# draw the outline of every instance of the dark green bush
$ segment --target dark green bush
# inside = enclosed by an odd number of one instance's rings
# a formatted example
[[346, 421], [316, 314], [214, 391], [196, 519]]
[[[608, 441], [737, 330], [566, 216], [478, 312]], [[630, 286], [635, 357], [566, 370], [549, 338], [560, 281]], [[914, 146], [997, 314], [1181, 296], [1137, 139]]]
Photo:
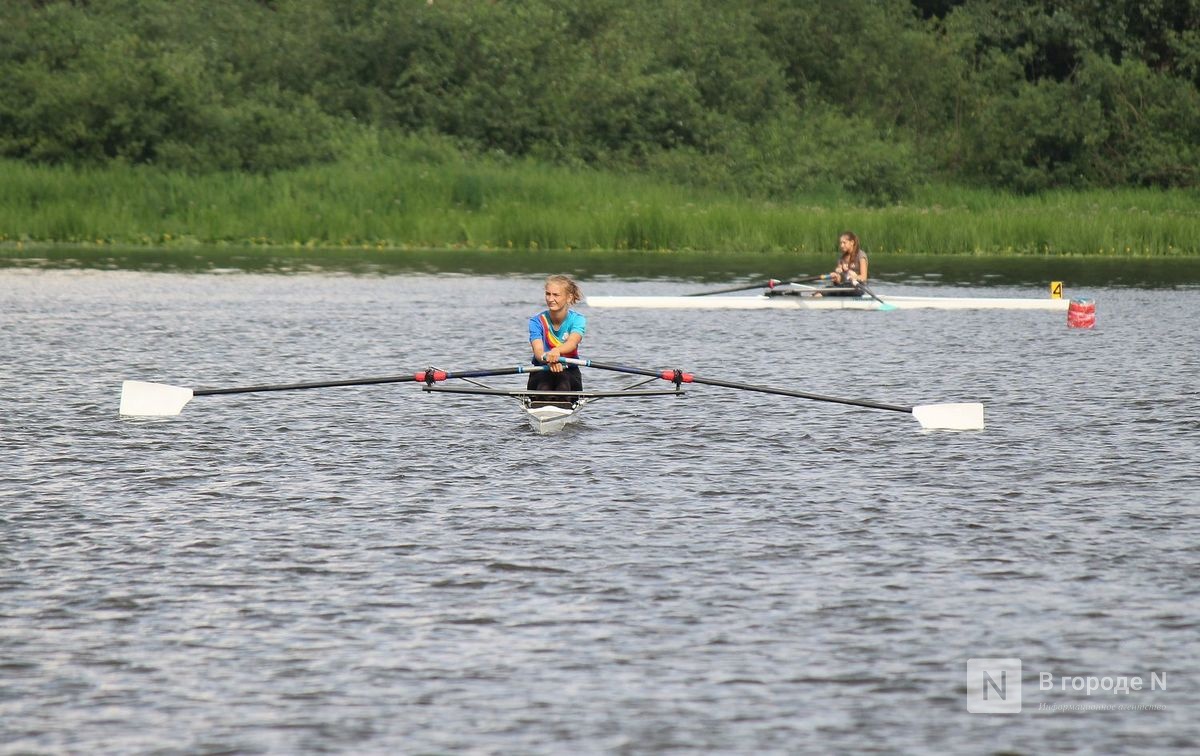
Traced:
[[[1200, 0], [960, 0], [658, 0], [525, 0], [519, 3], [392, 0], [309, 0], [305, 2], [122, 0], [100, 3], [3, 0], [0, 22], [0, 157], [73, 165], [113, 162], [185, 168], [266, 172], [339, 159], [365, 126], [386, 141], [388, 132], [436, 134], [475, 154], [649, 173], [741, 194], [780, 197], [829, 188], [872, 203], [894, 202], [930, 178], [970, 181], [1028, 192], [1060, 187], [1143, 185], [1196, 187], [1200, 67]], [[466, 188], [459, 202], [481, 201]]]

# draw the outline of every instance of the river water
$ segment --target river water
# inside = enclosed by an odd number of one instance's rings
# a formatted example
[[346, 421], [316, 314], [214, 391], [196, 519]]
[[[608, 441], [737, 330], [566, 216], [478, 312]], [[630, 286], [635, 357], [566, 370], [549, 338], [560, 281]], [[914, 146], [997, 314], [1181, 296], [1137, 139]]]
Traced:
[[[1062, 312], [647, 312], [589, 309], [585, 357], [892, 403], [984, 402], [986, 431], [927, 432], [905, 414], [696, 385], [685, 397], [599, 401], [561, 435], [536, 436], [509, 399], [425, 394], [411, 384], [197, 397], [174, 419], [121, 419], [116, 412], [123, 378], [195, 386], [234, 386], [515, 365], [525, 361], [525, 318], [540, 307], [541, 271], [251, 271], [209, 266], [204, 273], [40, 264], [0, 267], [0, 424], [0, 753], [528, 753], [1195, 752], [1200, 746], [1200, 409], [1199, 287], [1094, 282], [1066, 293], [1096, 299], [1096, 328], [1068, 330]], [[1020, 659], [1020, 713], [968, 713], [968, 659]], [[877, 292], [1043, 297], [1045, 286], [1007, 277], [984, 288], [917, 275], [877, 284]], [[683, 277], [583, 273], [585, 294], [685, 293], [703, 285]], [[621, 387], [628, 376], [589, 371], [588, 388]]]

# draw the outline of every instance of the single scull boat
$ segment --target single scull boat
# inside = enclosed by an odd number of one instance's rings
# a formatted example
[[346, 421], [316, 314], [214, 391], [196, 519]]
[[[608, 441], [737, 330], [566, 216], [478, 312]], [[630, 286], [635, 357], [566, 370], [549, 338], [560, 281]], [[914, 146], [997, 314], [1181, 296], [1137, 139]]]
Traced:
[[[550, 369], [545, 365], [522, 365], [514, 367], [454, 372], [431, 368], [408, 374], [381, 377], [347, 379], [331, 381], [216, 388], [190, 388], [128, 379], [122, 385], [119, 414], [128, 417], [165, 417], [178, 415], [194, 397], [407, 382], [421, 383], [426, 392], [486, 395], [513, 398], [520, 402], [531, 427], [539, 433], [551, 433], [564, 429], [587, 404], [604, 398], [664, 396], [683, 396], [682, 384], [700, 384], [909, 414], [927, 430], [982, 430], [984, 426], [984, 406], [977, 402], [905, 405], [860, 398], [830, 396], [792, 389], [713, 378], [703, 378], [683, 370], [624, 366], [573, 358], [560, 358], [561, 363], [641, 376], [642, 380], [618, 390], [565, 392], [494, 388], [471, 379], [479, 377], [520, 374]], [[638, 388], [656, 379], [673, 383], [672, 389], [644, 389]], [[435, 385], [451, 378], [473, 384], [468, 387]]]
[[765, 293], [757, 295], [704, 296], [700, 295], [660, 296], [588, 296], [586, 302], [589, 306], [603, 308], [696, 309], [781, 309], [804, 310], [870, 310], [915, 309], [956, 310], [978, 309], [1066, 311], [1069, 306], [1069, 299], [1038, 298], [954, 297], [888, 295], [875, 297], [854, 295], [854, 289], [828, 289], [792, 284], [771, 288]]

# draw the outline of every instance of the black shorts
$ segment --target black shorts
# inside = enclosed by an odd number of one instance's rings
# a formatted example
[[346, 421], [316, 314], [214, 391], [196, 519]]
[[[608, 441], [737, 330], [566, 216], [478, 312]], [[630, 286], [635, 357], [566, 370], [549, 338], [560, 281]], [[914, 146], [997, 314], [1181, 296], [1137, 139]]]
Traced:
[[[561, 372], [557, 373], [547, 370], [530, 373], [527, 385], [528, 390], [535, 391], [583, 391], [582, 374], [578, 366], [571, 365]], [[538, 397], [534, 395], [530, 400], [544, 402], [560, 402], [571, 403], [571, 399], [551, 396]]]

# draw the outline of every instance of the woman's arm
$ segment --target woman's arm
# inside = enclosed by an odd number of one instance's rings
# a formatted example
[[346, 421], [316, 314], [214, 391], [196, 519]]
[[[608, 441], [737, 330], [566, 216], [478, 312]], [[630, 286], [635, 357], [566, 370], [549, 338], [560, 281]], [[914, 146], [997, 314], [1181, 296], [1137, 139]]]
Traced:
[[557, 362], [563, 353], [570, 353], [576, 350], [582, 340], [583, 334], [576, 332], [572, 332], [561, 345], [555, 347], [541, 355], [538, 354], [538, 350], [541, 345], [540, 339], [533, 343], [534, 353], [539, 359], [550, 363], [550, 368], [551, 372], [560, 372], [566, 368], [565, 364]]
[[825, 276], [827, 278], [835, 284], [841, 284], [847, 271], [845, 263], [840, 257], [833, 271]]
[[868, 277], [868, 258], [864, 255], [859, 255], [857, 270], [852, 271], [856, 277], [858, 281], [866, 281]]

